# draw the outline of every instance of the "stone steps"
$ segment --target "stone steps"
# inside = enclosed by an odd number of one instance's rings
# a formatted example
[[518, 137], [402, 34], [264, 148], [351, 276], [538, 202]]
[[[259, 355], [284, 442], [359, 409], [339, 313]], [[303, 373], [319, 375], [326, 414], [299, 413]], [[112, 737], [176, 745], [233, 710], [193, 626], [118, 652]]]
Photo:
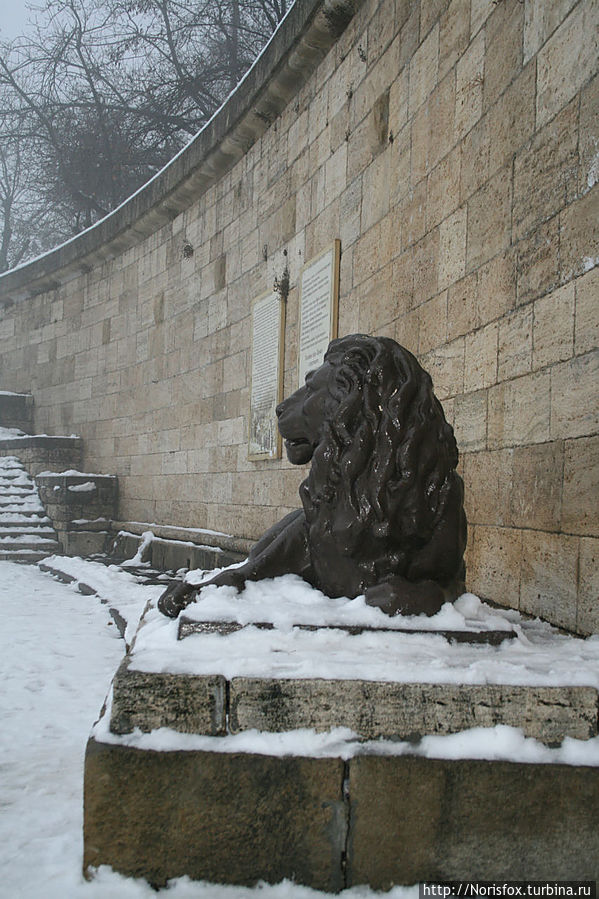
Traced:
[[37, 487], [18, 458], [11, 456], [0, 458], [0, 560], [11, 561], [34, 564], [60, 551], [61, 547], [56, 534], [41, 502]]

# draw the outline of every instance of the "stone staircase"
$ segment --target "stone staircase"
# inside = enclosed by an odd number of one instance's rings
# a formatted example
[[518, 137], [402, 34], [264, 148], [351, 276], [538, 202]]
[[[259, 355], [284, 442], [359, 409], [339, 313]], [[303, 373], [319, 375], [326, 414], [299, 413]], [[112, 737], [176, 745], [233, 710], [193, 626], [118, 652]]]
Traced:
[[35, 563], [59, 551], [60, 547], [57, 536], [41, 502], [37, 487], [18, 458], [14, 456], [0, 457], [0, 560], [8, 560], [25, 563]]

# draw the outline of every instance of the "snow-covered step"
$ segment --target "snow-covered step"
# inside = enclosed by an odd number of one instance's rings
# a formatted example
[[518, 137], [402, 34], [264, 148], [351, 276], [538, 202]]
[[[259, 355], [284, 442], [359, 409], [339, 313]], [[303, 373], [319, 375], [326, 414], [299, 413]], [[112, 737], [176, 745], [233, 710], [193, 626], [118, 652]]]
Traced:
[[35, 564], [43, 560], [48, 557], [48, 552], [39, 550], [29, 550], [25, 549], [19, 550], [8, 550], [0, 549], [0, 561], [9, 561], [30, 564]]
[[53, 528], [46, 526], [37, 526], [34, 524], [23, 524], [19, 525], [9, 526], [0, 525], [0, 541], [5, 537], [10, 538], [14, 537], [33, 536], [43, 537], [47, 539], [55, 540], [56, 534]]
[[36, 511], [24, 509], [16, 509], [13, 511], [4, 511], [0, 512], [0, 523], [5, 524], [28, 524], [32, 522], [43, 524], [51, 525], [51, 522], [43, 509]]
[[2, 457], [0, 461], [0, 560], [8, 560], [35, 563], [61, 550], [56, 534], [41, 502], [37, 487], [20, 461], [15, 457]]

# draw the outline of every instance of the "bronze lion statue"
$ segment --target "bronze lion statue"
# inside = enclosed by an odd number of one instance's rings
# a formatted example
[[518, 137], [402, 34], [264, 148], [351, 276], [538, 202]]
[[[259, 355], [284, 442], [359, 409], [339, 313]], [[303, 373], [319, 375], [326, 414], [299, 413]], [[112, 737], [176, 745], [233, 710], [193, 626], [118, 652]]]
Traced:
[[277, 407], [278, 426], [291, 464], [313, 463], [299, 490], [303, 508], [289, 514], [263, 534], [242, 566], [224, 570], [197, 588], [181, 582], [173, 585], [161, 596], [158, 606], [164, 614], [174, 618], [207, 584], [232, 585], [241, 590], [245, 582], [295, 573], [330, 597], [355, 597], [364, 593], [366, 602], [390, 614], [435, 614], [446, 601], [452, 601], [464, 591], [464, 555], [467, 527], [463, 504], [463, 483], [456, 471], [458, 452], [452, 428], [446, 421], [440, 402], [434, 394], [431, 379], [411, 353], [389, 338], [354, 335], [331, 341], [321, 367], [307, 375], [305, 384]]

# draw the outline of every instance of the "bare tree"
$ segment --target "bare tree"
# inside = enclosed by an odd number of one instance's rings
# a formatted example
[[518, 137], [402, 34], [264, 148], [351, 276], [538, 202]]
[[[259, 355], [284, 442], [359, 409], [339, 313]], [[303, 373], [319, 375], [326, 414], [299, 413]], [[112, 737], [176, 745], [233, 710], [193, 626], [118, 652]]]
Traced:
[[[3, 217], [1, 268], [14, 265], [24, 258], [94, 223], [127, 197], [158, 170], [202, 127], [241, 77], [286, 12], [286, 0], [45, 0], [29, 33], [10, 43], [0, 44], [0, 115], [2, 146], [0, 153], [0, 213]], [[29, 240], [25, 240], [25, 230], [15, 225], [29, 221]]]

